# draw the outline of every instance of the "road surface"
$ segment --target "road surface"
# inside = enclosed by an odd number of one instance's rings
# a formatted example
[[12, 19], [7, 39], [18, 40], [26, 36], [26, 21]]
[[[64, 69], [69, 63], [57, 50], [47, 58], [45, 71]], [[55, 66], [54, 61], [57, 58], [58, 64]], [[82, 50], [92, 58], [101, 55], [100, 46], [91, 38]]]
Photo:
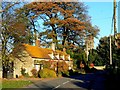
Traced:
[[35, 82], [33, 82], [33, 84], [26, 87], [26, 88], [30, 89], [31, 88], [33, 90], [65, 90], [63, 89], [68, 90], [76, 90], [74, 89], [79, 90], [102, 90], [106, 89], [104, 87], [104, 80], [105, 80], [103, 75], [99, 72], [97, 73], [84, 74], [82, 75], [83, 74], [80, 75], [68, 77], [63, 77], [54, 79], [46, 80], [42, 80]]

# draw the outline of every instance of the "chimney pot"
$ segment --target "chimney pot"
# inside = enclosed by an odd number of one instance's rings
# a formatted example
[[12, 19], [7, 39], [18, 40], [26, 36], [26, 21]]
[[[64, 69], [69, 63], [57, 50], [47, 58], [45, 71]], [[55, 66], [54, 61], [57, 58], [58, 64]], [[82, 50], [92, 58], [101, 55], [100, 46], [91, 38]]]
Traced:
[[55, 43], [52, 43], [51, 47], [54, 52], [55, 50]]

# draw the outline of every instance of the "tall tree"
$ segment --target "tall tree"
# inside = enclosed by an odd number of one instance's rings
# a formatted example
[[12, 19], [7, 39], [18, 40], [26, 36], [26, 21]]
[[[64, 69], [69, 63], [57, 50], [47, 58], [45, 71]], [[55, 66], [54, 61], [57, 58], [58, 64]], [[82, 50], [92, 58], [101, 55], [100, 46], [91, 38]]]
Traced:
[[[63, 49], [63, 47], [72, 51], [73, 52], [77, 51], [81, 48], [79, 47], [83, 48], [85, 40], [86, 37], [92, 35], [90, 36], [96, 37], [96, 34], [97, 36], [99, 30], [97, 26], [93, 27], [90, 21], [90, 19], [87, 13], [87, 7], [83, 4], [85, 3], [77, 2], [31, 2], [33, 3], [26, 4], [18, 10], [17, 9], [17, 13], [20, 13], [19, 17], [23, 16], [24, 17], [29, 21], [29, 24], [27, 25], [27, 29], [34, 34], [34, 39], [36, 39], [36, 31], [39, 31], [40, 33], [41, 44], [46, 45], [44, 46], [49, 47], [51, 43], [55, 43], [57, 47], [57, 49]], [[40, 26], [42, 22], [43, 23], [42, 28], [43, 26], [43, 30], [42, 31]]]
[[2, 2], [2, 8], [3, 12], [1, 13], [2, 19], [1, 33], [0, 36], [1, 34], [2, 48], [2, 53], [1, 51], [2, 57], [2, 63], [4, 67], [7, 67], [9, 63], [9, 58], [10, 54], [15, 46], [21, 44], [21, 43], [25, 43], [26, 41], [27, 29], [28, 31], [27, 27], [28, 21], [25, 17], [20, 16], [22, 17], [19, 17], [20, 12], [19, 15], [17, 12], [16, 14], [16, 9], [21, 8], [19, 7], [23, 4], [19, 2]]
[[[50, 43], [48, 42], [53, 42], [57, 44], [62, 44], [65, 48], [65, 45], [75, 45], [80, 44], [80, 40], [84, 39], [81, 37], [86, 36], [83, 34], [87, 34], [84, 32], [89, 32], [89, 33], [93, 31], [93, 28], [95, 31], [95, 28], [91, 26], [92, 30], [89, 30], [85, 29], [87, 24], [85, 23], [88, 22], [88, 18], [86, 8], [83, 3], [79, 3], [63, 2], [51, 2], [47, 3], [41, 2], [34, 2], [27, 5], [26, 5], [31, 11], [35, 13], [34, 18], [38, 17], [42, 18], [39, 20], [43, 19], [44, 23], [45, 31], [40, 33], [42, 41], [44, 40], [48, 44]], [[95, 32], [94, 35], [96, 35]], [[89, 27], [90, 29], [90, 24]], [[48, 39], [50, 40], [45, 40]]]
[[[109, 37], [105, 37], [101, 38], [99, 42], [100, 42], [97, 48], [98, 55], [99, 55], [103, 64], [105, 65], [110, 63], [110, 42]], [[120, 62], [119, 57], [120, 59], [120, 55], [119, 52], [120, 54], [120, 49], [115, 46], [114, 40], [114, 36], [112, 36], [112, 56], [113, 64], [118, 64], [116, 65], [120, 66]]]

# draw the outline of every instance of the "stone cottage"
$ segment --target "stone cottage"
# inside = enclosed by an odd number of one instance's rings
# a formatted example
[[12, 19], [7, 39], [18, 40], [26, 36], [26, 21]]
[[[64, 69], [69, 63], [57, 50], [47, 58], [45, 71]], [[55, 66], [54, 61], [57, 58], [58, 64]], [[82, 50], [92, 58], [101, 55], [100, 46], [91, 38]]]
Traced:
[[17, 57], [14, 61], [14, 68], [13, 72], [14, 70], [13, 75], [15, 79], [16, 76], [20, 76], [21, 74], [21, 68], [25, 68], [27, 73], [31, 76], [32, 75], [31, 71], [34, 67], [35, 68], [38, 70], [41, 68], [41, 64], [37, 62], [42, 61], [52, 61], [56, 62], [61, 61], [59, 62], [65, 61], [69, 67], [69, 69], [72, 69], [73, 65], [73, 62], [71, 58], [70, 59], [70, 55], [65, 52], [66, 51], [55, 50], [55, 45], [53, 44], [52, 43], [51, 48], [42, 48], [37, 45], [38, 46], [33, 46], [28, 44], [24, 44], [21, 46], [25, 48], [24, 49], [20, 55], [18, 56], [22, 58], [21, 59], [17, 59]]

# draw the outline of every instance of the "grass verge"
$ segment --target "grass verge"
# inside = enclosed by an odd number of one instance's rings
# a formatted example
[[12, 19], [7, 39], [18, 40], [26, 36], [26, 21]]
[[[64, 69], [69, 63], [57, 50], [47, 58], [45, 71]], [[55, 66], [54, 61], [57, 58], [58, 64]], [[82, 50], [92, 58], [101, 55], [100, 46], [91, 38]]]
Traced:
[[21, 88], [29, 85], [33, 83], [32, 82], [28, 80], [2, 80], [2, 88]]

